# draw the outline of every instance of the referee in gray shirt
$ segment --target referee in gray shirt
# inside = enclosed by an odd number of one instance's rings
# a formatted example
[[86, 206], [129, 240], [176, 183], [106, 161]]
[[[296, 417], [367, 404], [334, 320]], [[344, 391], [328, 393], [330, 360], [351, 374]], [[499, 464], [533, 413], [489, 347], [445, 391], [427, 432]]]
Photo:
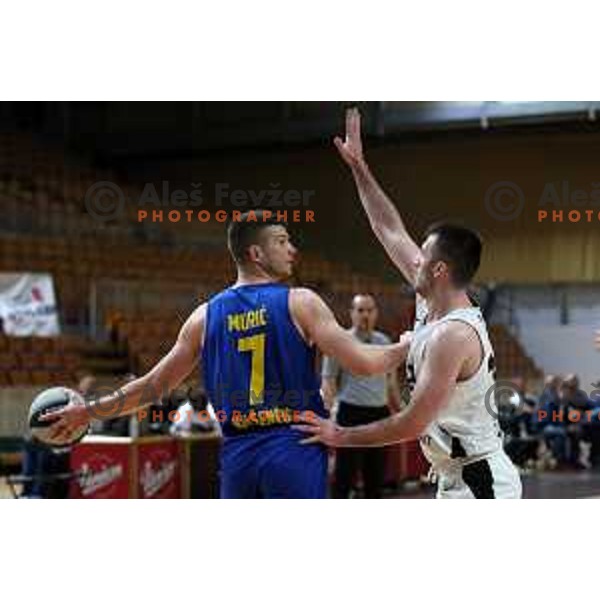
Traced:
[[[396, 413], [400, 407], [400, 398], [396, 373], [373, 376], [356, 376], [340, 367], [334, 358], [324, 357], [322, 369], [322, 381], [323, 393], [326, 404], [331, 409], [335, 401], [337, 405], [336, 422], [342, 426], [353, 426], [366, 424], [388, 417], [391, 410]], [[385, 451], [384, 447], [370, 447], [366, 448], [337, 448], [336, 458], [334, 498], [349, 498], [358, 473], [362, 474], [365, 498], [380, 498], [384, 481]], [[377, 307], [374, 297], [364, 294], [354, 296], [350, 312], [352, 323], [351, 333], [363, 343], [380, 344], [390, 344], [391, 340], [384, 334], [374, 329], [377, 319]]]

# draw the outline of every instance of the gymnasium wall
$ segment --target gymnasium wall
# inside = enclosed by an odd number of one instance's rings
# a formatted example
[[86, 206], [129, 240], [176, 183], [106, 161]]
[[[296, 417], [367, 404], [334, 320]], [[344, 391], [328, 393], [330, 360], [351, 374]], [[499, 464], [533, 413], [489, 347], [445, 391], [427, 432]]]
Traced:
[[7, 437], [16, 437], [24, 434], [26, 429], [28, 411], [32, 400], [41, 390], [41, 387], [12, 387], [8, 388], [0, 387], [0, 438]]
[[562, 285], [558, 286], [515, 286], [498, 294], [496, 317], [506, 321], [506, 311], [508, 304], [512, 307], [511, 321], [526, 351], [546, 373], [562, 374], [575, 373], [580, 377], [582, 389], [589, 393], [597, 389], [593, 384], [600, 380], [600, 355], [593, 345], [594, 332], [600, 329], [600, 285]]
[[581, 389], [590, 394], [595, 391], [598, 395], [598, 387], [593, 385], [600, 380], [600, 358], [593, 345], [593, 333], [589, 327], [580, 325], [548, 326], [533, 325], [522, 329], [520, 338], [528, 354], [535, 358], [537, 364], [547, 373], [562, 375], [574, 373], [579, 376]]

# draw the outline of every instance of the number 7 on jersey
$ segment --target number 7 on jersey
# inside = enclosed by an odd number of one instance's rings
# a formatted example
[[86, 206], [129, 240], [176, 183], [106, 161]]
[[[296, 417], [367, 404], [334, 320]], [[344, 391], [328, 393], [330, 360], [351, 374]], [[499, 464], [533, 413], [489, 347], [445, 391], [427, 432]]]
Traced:
[[263, 333], [252, 336], [238, 339], [238, 351], [243, 352], [251, 352], [251, 373], [249, 403], [251, 406], [261, 404], [264, 396], [264, 383], [265, 375], [264, 371], [265, 343], [266, 334]]

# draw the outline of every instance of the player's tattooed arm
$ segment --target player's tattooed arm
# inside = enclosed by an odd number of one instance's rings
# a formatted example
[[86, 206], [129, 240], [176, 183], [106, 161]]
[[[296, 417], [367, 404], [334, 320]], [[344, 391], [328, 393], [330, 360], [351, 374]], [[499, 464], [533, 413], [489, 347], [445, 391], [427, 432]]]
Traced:
[[411, 285], [415, 284], [417, 264], [421, 254], [421, 250], [409, 234], [396, 207], [385, 193], [370, 170], [363, 154], [361, 135], [360, 114], [357, 108], [346, 111], [346, 131], [344, 141], [339, 137], [334, 138], [334, 142], [341, 156], [351, 169], [361, 202], [366, 212], [372, 229], [392, 261], [402, 273]]
[[147, 374], [125, 386], [121, 390], [125, 395], [127, 412], [134, 412], [142, 406], [159, 403], [162, 398], [168, 396], [192, 371], [197, 366], [198, 356], [202, 346], [204, 326], [206, 315], [206, 304], [202, 304], [194, 311], [183, 325], [172, 348]]
[[335, 447], [384, 446], [419, 437], [424, 433], [428, 426], [447, 403], [458, 380], [464, 364], [470, 359], [469, 352], [471, 340], [467, 340], [468, 333], [460, 324], [448, 323], [439, 326], [428, 343], [426, 356], [408, 407], [400, 413], [368, 425], [353, 427], [341, 427], [329, 420], [319, 418], [313, 415], [308, 416], [305, 425], [295, 426], [300, 430], [310, 435], [302, 443], [314, 443], [318, 442]]
[[358, 375], [369, 375], [386, 373], [398, 367], [405, 359], [407, 355], [410, 341], [407, 337], [402, 338], [398, 343], [386, 345], [370, 345], [359, 343], [351, 333], [340, 326], [331, 310], [319, 296], [310, 290], [303, 288], [295, 288], [290, 291], [290, 309], [292, 317], [301, 333], [306, 340], [315, 344], [323, 353], [336, 359], [342, 367]]

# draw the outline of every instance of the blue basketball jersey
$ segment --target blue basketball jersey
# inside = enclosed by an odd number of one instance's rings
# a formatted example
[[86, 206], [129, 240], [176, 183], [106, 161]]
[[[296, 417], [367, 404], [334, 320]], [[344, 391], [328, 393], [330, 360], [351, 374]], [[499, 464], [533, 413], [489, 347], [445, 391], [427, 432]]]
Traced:
[[311, 411], [323, 417], [327, 414], [320, 395], [320, 378], [317, 372], [315, 349], [306, 343], [292, 320], [289, 309], [289, 288], [284, 284], [268, 283], [227, 288], [208, 302], [202, 358], [202, 363], [206, 392], [222, 424], [223, 433], [226, 438], [248, 434], [288, 430], [291, 423], [298, 420], [299, 411]]

